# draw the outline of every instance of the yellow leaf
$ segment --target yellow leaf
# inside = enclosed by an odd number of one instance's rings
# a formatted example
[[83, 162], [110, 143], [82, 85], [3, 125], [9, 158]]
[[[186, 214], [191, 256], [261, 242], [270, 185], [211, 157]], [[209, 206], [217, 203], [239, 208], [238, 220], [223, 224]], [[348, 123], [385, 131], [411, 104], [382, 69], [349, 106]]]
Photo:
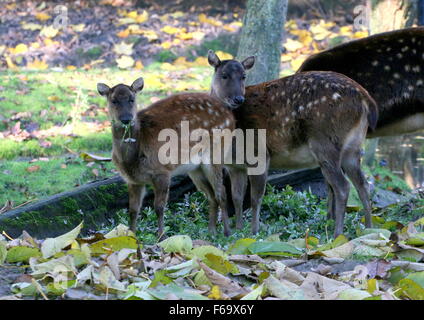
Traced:
[[363, 38], [368, 36], [368, 31], [358, 31], [354, 33], [353, 37], [354, 39], [358, 39]]
[[300, 42], [296, 40], [293, 40], [291, 39], [289, 37], [284, 45], [287, 51], [292, 52], [296, 51], [302, 48], [303, 48], [303, 44]]
[[53, 40], [49, 38], [45, 38], [44, 40], [44, 44], [47, 46], [54, 45], [59, 45], [59, 42], [57, 41], [53, 41]]
[[341, 35], [349, 36], [352, 35], [352, 26], [344, 26], [340, 28], [339, 33]]
[[57, 96], [50, 96], [49, 95], [48, 100], [51, 101], [55, 102], [60, 101], [60, 98]]
[[230, 32], [235, 32], [236, 30], [235, 28], [230, 25], [225, 25], [224, 24], [223, 29]]
[[24, 23], [26, 22], [22, 23], [22, 28], [25, 30], [32, 30], [30, 31], [38, 30], [42, 29], [42, 26], [38, 24], [34, 23]]
[[31, 43], [30, 47], [31, 45], [31, 48], [37, 49], [40, 48], [40, 44], [38, 42], [35, 42]]
[[135, 69], [140, 70], [143, 68], [144, 68], [144, 67], [143, 63], [139, 60], [137, 60], [135, 64]]
[[148, 20], [149, 16], [148, 12], [145, 9], [142, 14], [138, 15], [135, 20], [136, 20], [137, 23], [142, 23]]
[[173, 71], [177, 69], [176, 66], [173, 65], [169, 63], [165, 62], [166, 63], [162, 63], [160, 67], [162, 69], [168, 71]]
[[10, 69], [17, 69], [17, 66], [15, 65], [10, 57], [5, 55], [5, 59], [8, 67]]
[[152, 30], [143, 30], [143, 36], [145, 36], [149, 41], [153, 41], [158, 39], [157, 33]]
[[229, 60], [233, 59], [233, 56], [231, 54], [221, 51], [217, 51], [215, 52], [218, 57], [222, 60]]
[[119, 68], [124, 69], [125, 69], [129, 68], [133, 66], [135, 62], [132, 57], [125, 55], [124, 55], [117, 59], [116, 60], [117, 64]]
[[45, 21], [51, 18], [51, 16], [45, 13], [41, 12], [39, 14], [38, 12], [35, 16], [37, 20], [41, 21]]
[[166, 26], [161, 29], [161, 31], [162, 31], [168, 34], [173, 34], [186, 32], [186, 28], [178, 28], [170, 26]]
[[300, 42], [305, 46], [309, 46], [313, 40], [313, 39], [310, 32], [307, 30], [293, 30], [289, 32], [291, 33], [298, 36]]
[[45, 26], [47, 27], [43, 27], [40, 32], [40, 36], [44, 36], [49, 38], [53, 38], [54, 37], [58, 34], [59, 30], [54, 28], [53, 26]]
[[173, 44], [169, 41], [164, 41], [166, 42], [161, 43], [161, 46], [165, 49], [169, 49], [172, 45]]
[[42, 61], [38, 59], [33, 60], [35, 61], [29, 62], [28, 62], [26, 67], [29, 69], [44, 70], [48, 68], [48, 65], [44, 60]]
[[222, 299], [221, 298], [221, 293], [219, 287], [220, 286], [214, 285], [211, 290], [211, 292], [208, 296], [208, 298], [218, 300]]
[[183, 66], [190, 67], [191, 65], [191, 63], [187, 61], [185, 57], [180, 57], [176, 59], [173, 63], [174, 66]]
[[200, 31], [196, 31], [191, 33], [194, 39], [197, 40], [202, 40], [204, 38], [205, 34], [205, 33]]
[[131, 55], [133, 52], [133, 48], [132, 50], [133, 44], [126, 44], [125, 42], [121, 42], [117, 44], [116, 43], [113, 50], [116, 54], [121, 55]]
[[132, 11], [126, 14], [126, 16], [130, 18], [136, 19], [138, 14], [137, 11]]
[[75, 25], [71, 25], [71, 28], [76, 32], [82, 32], [84, 30], [85, 26], [85, 24], [79, 24]]
[[70, 65], [69, 64], [66, 68], [67, 70], [72, 71], [76, 70], [76, 66]]
[[202, 23], [206, 23], [215, 26], [222, 26], [223, 24], [222, 22], [211, 18], [209, 18], [203, 13], [202, 13], [198, 15], [198, 20]]
[[18, 54], [25, 53], [28, 51], [28, 48], [26, 44], [23, 44], [21, 43], [17, 45], [13, 50], [14, 54]]
[[374, 278], [372, 279], [367, 280], [367, 291], [371, 294], [378, 289], [378, 284], [376, 279]]
[[207, 58], [202, 56], [203, 57], [199, 57], [195, 59], [194, 64], [197, 66], [209, 66], [208, 60]]
[[177, 37], [182, 40], [189, 40], [193, 39], [193, 35], [192, 33], [188, 33], [182, 32], [178, 34]]
[[299, 68], [306, 59], [307, 57], [306, 55], [302, 55], [297, 58], [292, 60], [291, 62], [291, 66], [293, 70], [298, 70]]

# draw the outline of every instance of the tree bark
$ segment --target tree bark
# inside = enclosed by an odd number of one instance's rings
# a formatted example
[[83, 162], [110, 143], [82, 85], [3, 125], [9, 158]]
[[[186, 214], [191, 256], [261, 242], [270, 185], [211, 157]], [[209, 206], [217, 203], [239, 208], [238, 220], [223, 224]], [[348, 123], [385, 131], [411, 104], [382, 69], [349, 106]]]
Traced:
[[247, 5], [247, 11], [244, 17], [243, 26], [241, 34], [241, 38], [237, 55], [238, 60], [242, 60], [250, 56], [254, 55], [256, 59], [254, 68], [247, 74], [246, 84], [250, 85], [259, 83], [278, 78], [279, 76], [283, 30], [286, 18], [287, 8], [287, 0], [248, 0]]
[[371, 11], [370, 18], [370, 33], [374, 34], [412, 26], [416, 21], [418, 13], [418, 0], [368, 0], [368, 7]]

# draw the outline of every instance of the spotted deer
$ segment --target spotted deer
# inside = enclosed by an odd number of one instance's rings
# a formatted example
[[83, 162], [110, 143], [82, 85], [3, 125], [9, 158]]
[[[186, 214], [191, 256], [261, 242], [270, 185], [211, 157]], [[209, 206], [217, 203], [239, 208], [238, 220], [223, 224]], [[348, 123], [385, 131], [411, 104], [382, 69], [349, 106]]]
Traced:
[[[144, 85], [143, 79], [139, 78], [131, 85], [120, 84], [110, 87], [102, 83], [97, 84], [98, 93], [107, 98], [108, 110], [112, 125], [112, 138], [113, 144], [112, 159], [120, 174], [128, 185], [129, 199], [130, 229], [135, 232], [137, 224], [137, 217], [141, 207], [147, 183], [154, 187], [154, 209], [158, 218], [158, 235], [161, 239], [164, 234], [164, 209], [167, 202], [171, 176], [179, 174], [188, 173], [195, 181], [198, 188], [205, 192], [209, 201], [209, 228], [211, 232], [215, 232], [218, 209], [220, 206], [222, 214], [225, 234], [229, 234], [228, 218], [226, 218], [225, 192], [222, 181], [222, 166], [213, 164], [209, 160], [213, 148], [220, 149], [223, 155], [227, 151], [221, 148], [220, 139], [211, 139], [213, 129], [234, 129], [234, 119], [232, 113], [217, 99], [205, 93], [189, 93], [177, 94], [156, 102], [143, 110], [137, 111], [136, 96], [142, 89]], [[166, 150], [167, 143], [171, 143], [172, 135], [166, 136], [167, 129], [179, 137], [177, 143], [169, 146], [178, 148]], [[202, 146], [197, 145], [196, 133], [201, 134], [206, 132]], [[183, 154], [196, 156], [188, 162], [181, 161]], [[161, 153], [170, 156], [170, 161], [164, 163], [161, 159]]]
[[[215, 68], [211, 89], [211, 95], [219, 99], [233, 111], [236, 121], [236, 127], [243, 130], [252, 129], [266, 129], [267, 167], [285, 169], [320, 167], [330, 189], [328, 205], [329, 216], [335, 216], [335, 237], [343, 232], [345, 210], [350, 187], [345, 175], [350, 179], [357, 190], [365, 209], [366, 226], [371, 227], [371, 207], [367, 180], [361, 170], [360, 165], [361, 145], [364, 140], [368, 127], [375, 128], [378, 114], [376, 104], [364, 88], [344, 75], [332, 72], [307, 72], [251, 86], [245, 87], [244, 80], [246, 71], [254, 66], [254, 57], [249, 57], [241, 62], [234, 60], [221, 60], [213, 51], [209, 51], [208, 58], [209, 64]], [[242, 204], [247, 183], [246, 166], [228, 165], [232, 188], [232, 194], [236, 216], [236, 228], [242, 227]], [[259, 227], [259, 214], [262, 200], [265, 190], [268, 169], [262, 175], [249, 175], [251, 187], [252, 232], [257, 234]]]
[[400, 135], [424, 129], [424, 27], [398, 30], [379, 34], [346, 43], [316, 54], [305, 60], [297, 72], [316, 71], [332, 71], [344, 74], [364, 87], [375, 100], [378, 107], [379, 116], [375, 131], [368, 131], [367, 138], [383, 136]]

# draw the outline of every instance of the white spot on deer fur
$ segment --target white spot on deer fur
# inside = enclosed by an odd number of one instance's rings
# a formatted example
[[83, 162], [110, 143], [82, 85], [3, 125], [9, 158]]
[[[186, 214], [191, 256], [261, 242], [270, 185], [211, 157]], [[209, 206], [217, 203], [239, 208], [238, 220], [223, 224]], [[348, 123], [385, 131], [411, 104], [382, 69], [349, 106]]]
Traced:
[[410, 85], [409, 84], [408, 89], [409, 91], [413, 91], [414, 90], [414, 86]]
[[327, 98], [328, 97], [324, 96], [321, 98], [321, 102], [323, 103], [326, 102]]
[[412, 49], [413, 54], [415, 55], [417, 52], [417, 50], [416, 49]]
[[289, 117], [286, 117], [285, 120], [287, 122], [289, 122], [290, 118], [289, 120]]
[[206, 129], [209, 125], [209, 121], [203, 121], [203, 125]]
[[214, 110], [209, 108], [208, 111], [207, 109], [208, 114], [212, 115], [214, 111], [212, 111]]
[[192, 104], [191, 106], [190, 104], [190, 108], [193, 110], [197, 109], [196, 108], [196, 106]]
[[315, 105], [317, 105], [319, 102], [319, 100], [316, 100], [312, 103]]
[[198, 107], [202, 112], [204, 109], [204, 107], [203, 106], [199, 104]]
[[414, 36], [411, 40], [412, 43], [415, 43], [416, 42], [416, 38]]
[[301, 112], [305, 109], [304, 108], [303, 106], [299, 106], [299, 112]]
[[398, 40], [399, 43], [403, 43], [404, 42], [404, 38], [403, 40], [402, 38]]
[[389, 65], [387, 65], [383, 68], [387, 71], [391, 71], [389, 70], [391, 69]]
[[378, 66], [379, 62], [376, 60], [372, 62], [372, 66]]
[[294, 117], [296, 116], [296, 112], [294, 111], [290, 114]]
[[400, 79], [400, 74], [398, 73], [394, 73], [393, 76], [395, 79]]
[[325, 89], [326, 87], [328, 90], [329, 86], [329, 83], [326, 83], [325, 85]]
[[414, 72], [419, 73], [421, 69], [419, 65], [415, 66], [412, 68], [413, 73]]
[[397, 56], [399, 59], [402, 59], [403, 56], [402, 53], [398, 53]]
[[210, 107], [212, 106], [210, 102], [207, 101], [206, 104], [209, 108]]
[[308, 102], [307, 107], [307, 108], [311, 108], [312, 104], [312, 102]]
[[391, 51], [391, 47], [387, 47], [386, 51], [389, 52]]
[[341, 98], [341, 95], [340, 94], [336, 92], [336, 93], [333, 94], [332, 99], [334, 100], [338, 100], [336, 99]]
[[402, 48], [401, 51], [404, 52], [408, 51], [410, 49], [408, 48], [410, 47], [406, 46]]
[[403, 92], [403, 97], [407, 99], [410, 98], [410, 94], [406, 92], [404, 94]]
[[416, 84], [418, 85], [416, 86], [422, 86], [424, 82], [422, 81], [424, 80], [419, 79], [421, 80], [418, 80]]

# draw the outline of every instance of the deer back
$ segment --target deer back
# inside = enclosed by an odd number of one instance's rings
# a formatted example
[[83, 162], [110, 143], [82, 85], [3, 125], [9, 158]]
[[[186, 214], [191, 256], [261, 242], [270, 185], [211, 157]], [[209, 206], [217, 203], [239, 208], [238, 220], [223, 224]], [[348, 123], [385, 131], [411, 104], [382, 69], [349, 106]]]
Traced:
[[424, 31], [424, 27], [410, 28], [379, 34], [340, 45], [309, 57], [301, 66], [298, 72], [318, 70], [335, 71], [346, 75], [362, 85], [376, 101], [379, 109], [379, 118], [377, 127], [382, 127], [419, 112], [424, 112]]

